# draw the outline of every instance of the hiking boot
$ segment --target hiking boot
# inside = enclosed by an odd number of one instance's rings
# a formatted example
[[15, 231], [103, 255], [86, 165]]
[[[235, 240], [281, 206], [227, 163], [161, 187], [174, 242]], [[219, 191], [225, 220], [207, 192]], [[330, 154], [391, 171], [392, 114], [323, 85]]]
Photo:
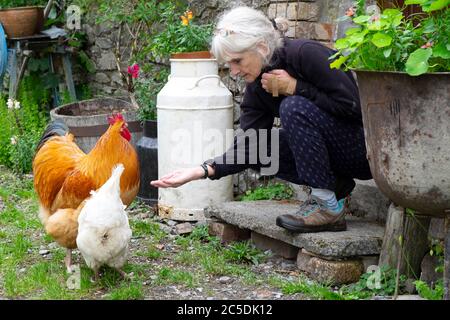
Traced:
[[299, 211], [294, 214], [286, 214], [278, 216], [276, 220], [276, 225], [290, 231], [300, 233], [307, 233], [327, 231], [346, 231], [346, 225], [345, 217], [346, 209], [346, 199], [339, 200], [339, 204], [341, 209], [339, 213], [336, 213], [332, 211], [326, 206], [324, 202], [317, 198], [311, 196], [311, 202], [307, 205], [311, 206], [312, 210], [304, 211], [304, 207], [301, 206]]

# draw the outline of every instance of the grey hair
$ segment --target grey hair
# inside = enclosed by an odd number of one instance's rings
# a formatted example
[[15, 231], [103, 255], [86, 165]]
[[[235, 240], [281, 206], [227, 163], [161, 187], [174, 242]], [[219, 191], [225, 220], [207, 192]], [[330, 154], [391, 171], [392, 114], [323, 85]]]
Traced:
[[241, 6], [230, 10], [224, 13], [220, 18], [217, 24], [215, 34], [212, 40], [211, 52], [219, 62], [225, 62], [229, 59], [229, 55], [233, 53], [242, 53], [248, 51], [256, 50], [257, 46], [261, 43], [265, 43], [269, 50], [268, 56], [264, 58], [263, 62], [266, 66], [272, 57], [275, 50], [283, 45], [283, 40], [281, 32], [286, 30], [277, 30], [269, 19], [261, 11], [245, 6]]

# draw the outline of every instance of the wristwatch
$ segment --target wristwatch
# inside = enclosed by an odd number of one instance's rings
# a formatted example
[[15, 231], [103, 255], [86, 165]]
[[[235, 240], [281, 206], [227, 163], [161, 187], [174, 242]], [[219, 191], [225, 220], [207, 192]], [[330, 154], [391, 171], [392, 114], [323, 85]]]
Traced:
[[203, 178], [204, 179], [209, 178], [208, 170], [208, 166], [209, 166], [214, 169], [216, 164], [216, 162], [212, 159], [208, 159], [210, 160], [206, 160], [201, 166], [204, 170], [205, 172]]

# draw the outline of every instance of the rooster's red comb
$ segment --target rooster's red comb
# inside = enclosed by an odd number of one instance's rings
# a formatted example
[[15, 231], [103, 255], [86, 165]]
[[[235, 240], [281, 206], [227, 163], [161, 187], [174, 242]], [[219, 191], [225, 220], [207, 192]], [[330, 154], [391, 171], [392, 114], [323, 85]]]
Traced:
[[115, 124], [118, 121], [124, 121], [123, 115], [120, 113], [116, 113], [118, 114], [113, 114], [112, 116], [108, 116], [108, 123], [111, 125]]

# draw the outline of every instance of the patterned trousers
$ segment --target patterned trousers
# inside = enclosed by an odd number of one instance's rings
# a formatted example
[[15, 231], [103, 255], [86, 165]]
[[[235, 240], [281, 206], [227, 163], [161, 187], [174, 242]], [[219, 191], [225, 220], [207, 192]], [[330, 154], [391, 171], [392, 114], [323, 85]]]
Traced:
[[277, 177], [297, 184], [306, 185], [316, 188], [334, 190], [337, 177], [367, 180], [372, 178], [366, 154], [363, 126], [357, 124], [347, 123], [322, 110], [307, 99], [301, 96], [291, 96], [284, 99], [280, 106], [280, 116], [282, 127], [279, 133], [280, 142], [279, 149], [279, 160], [280, 168]]

